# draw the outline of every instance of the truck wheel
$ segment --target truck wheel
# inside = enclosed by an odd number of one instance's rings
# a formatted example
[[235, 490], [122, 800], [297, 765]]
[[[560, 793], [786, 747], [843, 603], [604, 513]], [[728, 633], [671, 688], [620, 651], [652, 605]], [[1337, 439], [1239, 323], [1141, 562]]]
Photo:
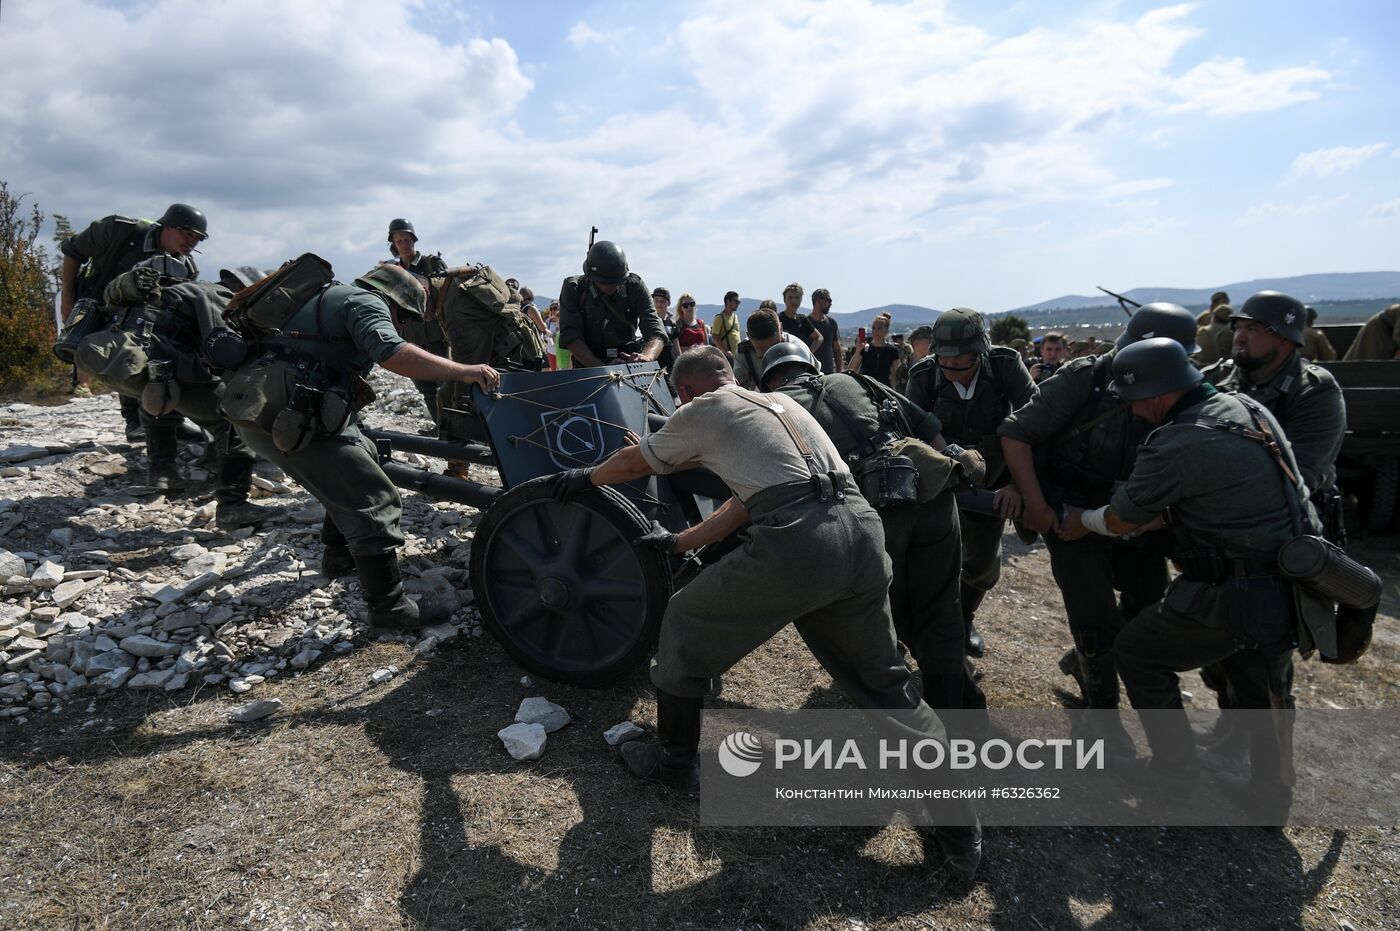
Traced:
[[553, 500], [548, 477], [522, 483], [501, 495], [484, 513], [474, 539], [470, 561], [472, 585], [484, 625], [520, 665], [543, 678], [586, 687], [602, 687], [644, 664], [652, 655], [664, 610], [673, 590], [669, 560], [654, 548], [633, 546], [635, 538], [650, 528], [650, 523], [631, 503], [611, 488], [597, 488], [562, 504]]
[[1395, 516], [1397, 497], [1400, 492], [1400, 458], [1390, 457], [1381, 460], [1375, 470], [1366, 514], [1364, 520], [1364, 525], [1369, 532], [1384, 532], [1389, 528]]

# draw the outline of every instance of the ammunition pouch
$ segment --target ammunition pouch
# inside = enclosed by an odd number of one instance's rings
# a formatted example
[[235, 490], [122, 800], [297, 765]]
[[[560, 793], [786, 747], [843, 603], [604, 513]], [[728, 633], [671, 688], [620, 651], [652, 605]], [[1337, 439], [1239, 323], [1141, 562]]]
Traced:
[[53, 348], [54, 354], [63, 362], [70, 365], [75, 363], [75, 356], [81, 342], [102, 327], [106, 322], [106, 313], [99, 301], [89, 298], [85, 298], [76, 302]]
[[297, 374], [296, 368], [284, 360], [270, 356], [264, 356], [230, 374], [225, 380], [221, 400], [221, 412], [233, 423], [252, 427], [271, 433], [276, 417], [287, 405]]
[[1321, 523], [1323, 536], [1329, 541], [1339, 547], [1345, 547], [1347, 541], [1343, 495], [1334, 483], [1328, 487], [1317, 490], [1310, 496]]
[[919, 489], [919, 472], [911, 458], [886, 451], [864, 460], [855, 470], [856, 483], [862, 494], [871, 505], [878, 509], [911, 507], [920, 502]]
[[174, 374], [176, 362], [166, 359], [153, 359], [148, 362], [147, 371], [147, 381], [141, 393], [140, 400], [142, 408], [153, 417], [163, 417], [173, 412], [180, 401], [181, 387]]

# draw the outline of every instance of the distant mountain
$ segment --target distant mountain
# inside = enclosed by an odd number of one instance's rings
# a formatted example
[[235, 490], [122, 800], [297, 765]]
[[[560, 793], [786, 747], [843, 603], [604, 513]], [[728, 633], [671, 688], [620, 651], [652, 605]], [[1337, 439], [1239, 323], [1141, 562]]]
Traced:
[[[1139, 303], [1166, 301], [1189, 307], [1208, 306], [1211, 294], [1222, 289], [1237, 303], [1252, 293], [1263, 290], [1278, 290], [1292, 295], [1307, 303], [1400, 297], [1400, 272], [1360, 272], [1312, 274], [1292, 277], [1260, 279], [1195, 289], [1156, 287], [1135, 288], [1121, 293]], [[1117, 307], [1116, 299], [1102, 294], [1092, 295], [1068, 295], [1011, 310], [1017, 314], [1099, 307]]]

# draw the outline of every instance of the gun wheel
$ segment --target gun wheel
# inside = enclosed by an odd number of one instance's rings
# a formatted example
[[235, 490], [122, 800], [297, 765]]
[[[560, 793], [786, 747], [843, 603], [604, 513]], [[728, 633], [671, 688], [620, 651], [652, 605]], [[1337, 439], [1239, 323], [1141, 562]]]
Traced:
[[526, 482], [501, 495], [486, 511], [475, 536], [470, 561], [471, 580], [484, 625], [518, 663], [532, 673], [551, 680], [588, 687], [603, 686], [645, 663], [651, 656], [672, 585], [669, 561], [660, 553], [632, 542], [651, 525], [629, 501], [610, 488], [598, 488], [561, 505], [551, 497], [548, 477]]

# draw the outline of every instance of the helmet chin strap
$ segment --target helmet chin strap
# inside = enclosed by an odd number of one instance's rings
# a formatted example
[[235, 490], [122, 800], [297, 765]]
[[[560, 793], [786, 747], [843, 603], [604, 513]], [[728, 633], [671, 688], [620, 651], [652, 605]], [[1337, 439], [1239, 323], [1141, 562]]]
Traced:
[[970, 371], [976, 368], [976, 364], [972, 365], [957, 367], [945, 365], [940, 361], [937, 364], [940, 369], [946, 372], [956, 372], [958, 373]]

